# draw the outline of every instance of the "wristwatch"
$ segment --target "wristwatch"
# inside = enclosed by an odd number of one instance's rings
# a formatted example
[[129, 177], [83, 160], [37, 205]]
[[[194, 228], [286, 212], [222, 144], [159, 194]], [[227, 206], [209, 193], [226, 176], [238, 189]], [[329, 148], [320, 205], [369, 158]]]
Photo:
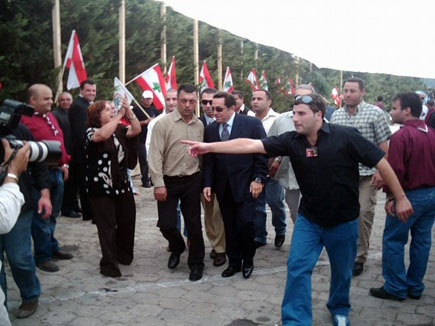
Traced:
[[263, 182], [261, 178], [260, 177], [256, 177], [254, 180], [254, 182], [256, 182], [262, 184], [263, 184]]

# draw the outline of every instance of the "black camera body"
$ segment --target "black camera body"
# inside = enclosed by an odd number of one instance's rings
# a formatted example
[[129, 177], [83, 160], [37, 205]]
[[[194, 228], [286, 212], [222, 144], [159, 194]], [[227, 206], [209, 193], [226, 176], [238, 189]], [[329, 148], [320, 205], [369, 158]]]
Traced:
[[[15, 138], [12, 134], [17, 127], [20, 121], [22, 115], [32, 116], [34, 112], [33, 108], [21, 102], [9, 99], [6, 99], [0, 107], [0, 138], [4, 138], [7, 139], [12, 149], [18, 149], [23, 146], [23, 142]], [[44, 162], [50, 166], [57, 166], [62, 154], [59, 141], [54, 141], [45, 140], [41, 141], [28, 141], [30, 148], [29, 162]], [[0, 163], [4, 161], [4, 149], [0, 142]]]

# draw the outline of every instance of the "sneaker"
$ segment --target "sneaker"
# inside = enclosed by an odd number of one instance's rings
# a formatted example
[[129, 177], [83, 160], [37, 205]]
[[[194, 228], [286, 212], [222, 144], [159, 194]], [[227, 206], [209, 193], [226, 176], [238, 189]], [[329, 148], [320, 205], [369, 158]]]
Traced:
[[333, 325], [336, 326], [350, 326], [350, 322], [348, 316], [342, 315], [340, 315], [336, 314], [338, 315], [333, 315]]
[[51, 260], [47, 260], [49, 261], [44, 261], [36, 264], [37, 267], [43, 271], [50, 272], [55, 272], [59, 271], [59, 267]]
[[34, 314], [38, 306], [38, 298], [34, 299], [34, 300], [26, 302], [22, 302], [18, 309], [14, 313], [16, 317], [20, 319], [27, 318]]

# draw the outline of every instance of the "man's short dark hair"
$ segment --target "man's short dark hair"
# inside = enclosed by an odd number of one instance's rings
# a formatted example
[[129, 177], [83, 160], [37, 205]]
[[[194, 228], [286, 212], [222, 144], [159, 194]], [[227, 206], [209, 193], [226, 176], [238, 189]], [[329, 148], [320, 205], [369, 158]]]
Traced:
[[377, 101], [383, 101], [383, 96], [378, 96]]
[[272, 96], [270, 92], [267, 90], [263, 89], [259, 89], [255, 91], [261, 91], [265, 93], [267, 98], [267, 100], [272, 100]]
[[363, 79], [362, 79], [358, 77], [352, 77], [348, 78], [345, 82], [345, 84], [349, 82], [352, 83], [357, 83], [359, 84], [359, 88], [360, 90], [364, 90], [365, 88], [364, 82]]
[[214, 94], [218, 92], [217, 89], [213, 88], [207, 88], [201, 91], [201, 96], [206, 93], [207, 94]]
[[80, 89], [83, 90], [86, 84], [93, 85], [95, 85], [95, 82], [89, 79], [85, 79], [87, 80], [83, 80], [80, 84]]
[[[294, 104], [294, 105], [305, 104], [309, 106], [311, 110], [315, 113], [320, 111], [321, 113], [322, 111], [322, 117], [326, 116], [325, 115], [327, 103], [325, 99], [320, 95], [316, 94], [306, 94], [308, 95], [303, 95], [296, 97]], [[308, 97], [312, 99], [310, 103], [305, 103], [304, 98], [304, 97]]]
[[242, 91], [238, 90], [234, 90], [230, 93], [234, 96], [238, 96], [240, 99], [244, 99], [244, 95]]
[[181, 92], [182, 91], [186, 93], [197, 93], [197, 90], [195, 86], [191, 84], [183, 84], [178, 88], [177, 95], [178, 97]]
[[229, 108], [233, 106], [236, 106], [236, 101], [233, 95], [227, 92], [220, 91], [222, 92], [217, 92], [213, 97], [213, 99], [218, 98], [224, 98], [224, 103], [227, 108]]
[[419, 118], [421, 114], [422, 110], [422, 105], [423, 105], [422, 101], [419, 96], [419, 95], [413, 92], [408, 92], [410, 93], [401, 93], [397, 95], [396, 96], [393, 100], [394, 101], [399, 100], [400, 104], [401, 110], [403, 110], [409, 107], [411, 111], [411, 115], [414, 117]]

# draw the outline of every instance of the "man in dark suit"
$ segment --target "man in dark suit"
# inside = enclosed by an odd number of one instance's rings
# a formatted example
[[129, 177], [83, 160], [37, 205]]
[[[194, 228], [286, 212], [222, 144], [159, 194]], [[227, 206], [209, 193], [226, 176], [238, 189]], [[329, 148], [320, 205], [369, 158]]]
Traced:
[[68, 114], [71, 130], [71, 153], [70, 168], [71, 188], [71, 194], [76, 197], [77, 189], [78, 188], [80, 196], [80, 200], [83, 217], [83, 220], [91, 220], [92, 216], [91, 211], [86, 193], [85, 176], [83, 168], [85, 161], [85, 153], [84, 148], [86, 127], [87, 115], [87, 110], [89, 106], [94, 100], [96, 96], [96, 84], [90, 80], [83, 80], [80, 85], [80, 93], [78, 97], [71, 106]]
[[212, 108], [212, 100], [215, 93], [217, 93], [217, 89], [213, 88], [207, 88], [201, 91], [201, 106], [203, 113], [199, 118], [202, 122], [204, 125], [204, 127], [206, 127], [210, 124], [215, 121], [214, 114], [214, 112]]
[[[255, 212], [255, 200], [263, 190], [263, 186], [267, 173], [267, 158], [263, 155], [254, 154], [242, 155], [208, 154], [204, 158], [204, 184], [203, 193], [206, 200], [210, 200], [212, 190], [216, 193], [224, 222], [226, 241], [226, 250], [229, 261], [229, 267], [222, 272], [222, 277], [231, 277], [242, 269], [244, 278], [249, 278], [254, 268], [253, 261], [256, 249], [254, 240], [255, 232], [254, 222]], [[216, 121], [206, 128], [204, 140], [208, 142], [224, 141], [229, 139], [244, 138], [258, 139], [265, 138], [266, 134], [260, 120], [235, 113], [236, 102], [233, 96], [225, 91], [214, 94], [213, 101], [213, 106]]]

